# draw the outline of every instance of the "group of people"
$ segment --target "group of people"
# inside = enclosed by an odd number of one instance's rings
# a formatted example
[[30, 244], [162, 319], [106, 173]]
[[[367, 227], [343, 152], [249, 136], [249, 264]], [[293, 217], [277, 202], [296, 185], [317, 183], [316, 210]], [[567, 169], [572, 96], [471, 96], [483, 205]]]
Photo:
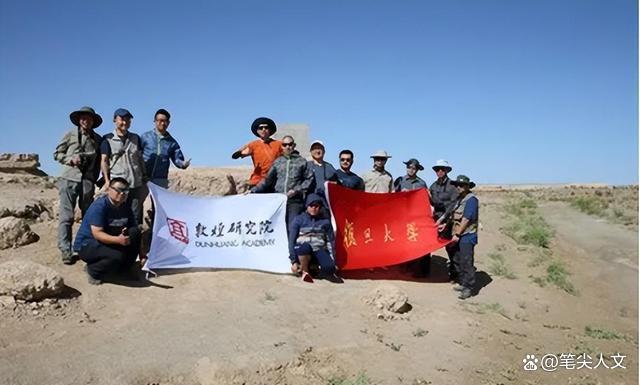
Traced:
[[[311, 160], [304, 160], [296, 149], [295, 139], [289, 134], [278, 140], [273, 137], [277, 130], [276, 122], [266, 117], [259, 117], [251, 124], [251, 132], [258, 138], [241, 147], [232, 154], [232, 159], [251, 157], [253, 164], [248, 193], [281, 193], [286, 195], [286, 219], [292, 272], [307, 282], [313, 282], [313, 276], [337, 281], [335, 262], [335, 238], [324, 190], [325, 182], [337, 183], [345, 187], [372, 193], [388, 193], [428, 188], [433, 208], [433, 216], [441, 236], [452, 240], [446, 249], [450, 259], [449, 274], [462, 300], [474, 294], [474, 247], [477, 243], [478, 200], [471, 190], [476, 185], [467, 177], [461, 174], [453, 181], [447, 175], [453, 169], [446, 160], [438, 160], [432, 168], [438, 178], [430, 186], [416, 174], [425, 169], [417, 159], [406, 160], [407, 174], [396, 179], [384, 168], [391, 155], [381, 150], [372, 154], [373, 168], [361, 177], [351, 171], [355, 154], [348, 148], [339, 152], [339, 169], [324, 159], [325, 147], [323, 141], [315, 140], [310, 147]], [[133, 264], [139, 245], [139, 226], [142, 222], [142, 203], [148, 194], [147, 181], [167, 188], [170, 160], [179, 168], [188, 168], [190, 161], [185, 159], [177, 142], [168, 132], [170, 114], [164, 109], [158, 110], [154, 117], [155, 129], [140, 136], [129, 132], [132, 116], [125, 108], [114, 112], [114, 132], [101, 137], [92, 131], [102, 123], [102, 118], [88, 107], [70, 113], [70, 120], [77, 127], [66, 133], [53, 156], [64, 165], [60, 181], [60, 206], [59, 245], [64, 263], [72, 264], [77, 256], [88, 264], [89, 282], [99, 283], [105, 275], [116, 270], [126, 270]], [[76, 199], [84, 216], [76, 241], [71, 249], [71, 227]], [[105, 194], [92, 204], [98, 173], [102, 172]], [[420, 275], [429, 275], [430, 256], [424, 256], [418, 263]], [[130, 207], [129, 213], [118, 208], [122, 206]]]
[[[116, 271], [130, 271], [138, 256], [146, 258], [140, 246], [140, 230], [143, 218], [143, 203], [149, 193], [146, 183], [150, 182], [168, 188], [168, 173], [171, 161], [178, 168], [187, 169], [191, 161], [185, 159], [178, 143], [168, 131], [171, 115], [166, 109], [159, 109], [154, 116], [154, 129], [139, 135], [129, 131], [133, 116], [127, 109], [119, 108], [113, 114], [113, 132], [101, 136], [94, 131], [103, 123], [103, 118], [90, 107], [83, 107], [68, 115], [74, 127], [65, 133], [55, 149], [54, 159], [62, 164], [62, 171], [58, 182], [60, 205], [58, 232], [58, 246], [63, 264], [72, 265], [80, 258], [87, 263], [87, 271], [90, 283], [99, 284], [105, 276]], [[74, 242], [72, 242], [72, 228], [76, 204], [80, 207], [83, 219]], [[99, 197], [94, 201], [96, 185], [100, 190]]]

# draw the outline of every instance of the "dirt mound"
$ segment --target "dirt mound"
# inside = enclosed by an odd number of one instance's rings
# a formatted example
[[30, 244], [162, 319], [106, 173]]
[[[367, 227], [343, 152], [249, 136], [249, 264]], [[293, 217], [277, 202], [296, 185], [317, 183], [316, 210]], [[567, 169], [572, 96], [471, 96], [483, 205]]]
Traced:
[[225, 167], [223, 168], [190, 168], [186, 170], [178, 170], [172, 169], [169, 174], [170, 184], [170, 189], [179, 192], [195, 195], [217, 195], [219, 196], [245, 192], [249, 188], [248, 181], [252, 169], [249, 167]]

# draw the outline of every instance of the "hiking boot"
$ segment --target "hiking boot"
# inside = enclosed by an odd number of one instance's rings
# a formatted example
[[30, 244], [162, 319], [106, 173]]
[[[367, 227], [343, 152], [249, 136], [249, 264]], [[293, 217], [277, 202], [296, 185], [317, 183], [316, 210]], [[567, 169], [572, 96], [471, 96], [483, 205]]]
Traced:
[[473, 296], [471, 289], [465, 288], [460, 292], [460, 294], [458, 297], [459, 299], [464, 300]]
[[453, 286], [453, 290], [456, 291], [461, 292], [466, 289], [465, 288], [465, 287], [459, 284], [455, 284], [457, 285]]

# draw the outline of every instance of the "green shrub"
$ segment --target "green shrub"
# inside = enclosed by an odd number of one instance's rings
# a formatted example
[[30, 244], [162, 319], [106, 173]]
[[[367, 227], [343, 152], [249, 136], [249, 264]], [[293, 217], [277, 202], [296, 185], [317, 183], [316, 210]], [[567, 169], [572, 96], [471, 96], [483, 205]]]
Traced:
[[571, 200], [571, 206], [589, 215], [604, 216], [606, 215], [606, 211], [609, 206], [608, 202], [601, 198], [594, 196], [580, 196], [582, 197], [577, 197]]
[[503, 230], [505, 234], [512, 238], [517, 242], [521, 244], [529, 244], [540, 247], [548, 248], [553, 234], [552, 230], [542, 217], [536, 214], [529, 214], [514, 218]]

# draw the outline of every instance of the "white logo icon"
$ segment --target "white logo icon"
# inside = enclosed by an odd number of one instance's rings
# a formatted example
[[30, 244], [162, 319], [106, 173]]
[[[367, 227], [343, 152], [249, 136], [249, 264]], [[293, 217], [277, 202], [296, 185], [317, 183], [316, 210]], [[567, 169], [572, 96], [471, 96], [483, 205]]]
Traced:
[[524, 366], [523, 367], [525, 371], [534, 371], [538, 369], [537, 362], [539, 361], [533, 354], [531, 355], [527, 354], [525, 358], [522, 360], [524, 364]]

